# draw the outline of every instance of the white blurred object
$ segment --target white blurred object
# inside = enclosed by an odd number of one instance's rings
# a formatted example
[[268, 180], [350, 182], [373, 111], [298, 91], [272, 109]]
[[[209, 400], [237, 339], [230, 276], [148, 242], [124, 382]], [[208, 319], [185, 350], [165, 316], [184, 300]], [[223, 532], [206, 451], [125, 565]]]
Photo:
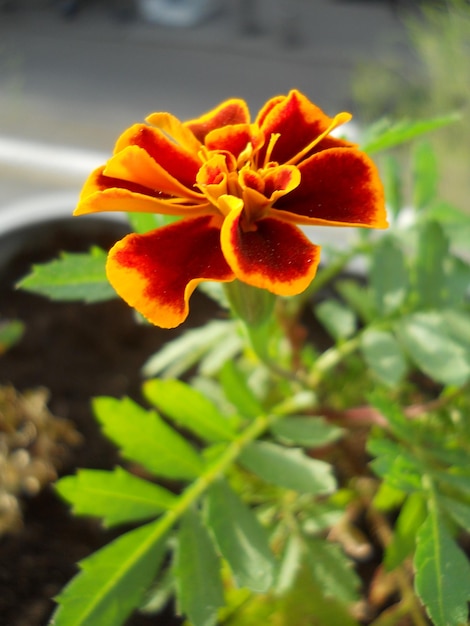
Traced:
[[220, 0], [137, 0], [137, 10], [140, 16], [147, 21], [167, 26], [178, 27], [190, 27], [200, 23], [215, 13], [221, 6]]
[[0, 136], [0, 163], [7, 166], [33, 170], [41, 172], [52, 171], [60, 175], [72, 176], [82, 181], [89, 175], [91, 171], [106, 161], [109, 155], [102, 153], [83, 149], [59, 146], [13, 138]]

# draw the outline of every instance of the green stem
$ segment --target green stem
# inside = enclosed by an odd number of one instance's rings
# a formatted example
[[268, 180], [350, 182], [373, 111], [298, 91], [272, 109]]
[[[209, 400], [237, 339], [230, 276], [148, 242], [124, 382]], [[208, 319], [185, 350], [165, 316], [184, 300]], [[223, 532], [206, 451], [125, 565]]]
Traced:
[[238, 438], [230, 443], [220, 457], [207, 468], [203, 474], [182, 493], [174, 507], [163, 515], [155, 526], [154, 534], [148, 543], [157, 543], [175, 524], [194, 503], [203, 495], [210, 485], [226, 472], [239, 456], [245, 446], [255, 440], [267, 430], [270, 424], [283, 416], [275, 415], [270, 416], [262, 415], [255, 419]]
[[332, 369], [340, 363], [342, 359], [357, 350], [360, 344], [361, 334], [356, 334], [355, 336], [341, 344], [333, 347], [327, 350], [321, 355], [318, 358], [314, 364], [307, 378], [307, 383], [309, 388], [315, 389], [328, 371]]

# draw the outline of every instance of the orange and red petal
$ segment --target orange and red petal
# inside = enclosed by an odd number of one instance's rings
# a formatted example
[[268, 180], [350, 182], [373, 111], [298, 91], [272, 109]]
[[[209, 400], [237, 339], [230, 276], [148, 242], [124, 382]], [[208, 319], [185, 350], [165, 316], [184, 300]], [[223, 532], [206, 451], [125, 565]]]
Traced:
[[[292, 159], [315, 139], [331, 126], [333, 119], [329, 117], [318, 107], [311, 102], [297, 90], [292, 90], [287, 96], [275, 98], [271, 106], [269, 101], [258, 116], [257, 122], [267, 138], [275, 133], [280, 135], [269, 158], [280, 163], [285, 163]], [[258, 165], [262, 165], [264, 156], [264, 148], [261, 148], [259, 155]]]
[[114, 154], [116, 155], [129, 146], [137, 146], [143, 149], [162, 169], [167, 171], [170, 176], [189, 188], [193, 186], [199, 168], [201, 164], [197, 152], [190, 152], [173, 141], [157, 128], [153, 128], [144, 124], [135, 124], [123, 133], [116, 143]]
[[245, 232], [242, 227], [243, 208], [232, 210], [225, 220], [221, 232], [222, 252], [238, 280], [281, 296], [296, 295], [305, 290], [314, 278], [320, 259], [320, 248], [316, 246], [295, 226], [277, 219], [265, 218], [257, 221], [253, 228]]
[[104, 167], [99, 167], [88, 178], [83, 188], [74, 215], [81, 215], [102, 212], [144, 212], [186, 216], [205, 215], [215, 213], [215, 209], [210, 204], [201, 194], [199, 198], [192, 200], [170, 196], [150, 189], [135, 183], [109, 177], [104, 174]]
[[195, 180], [188, 186], [170, 174], [161, 164], [156, 161], [141, 147], [134, 145], [125, 148], [109, 159], [103, 170], [104, 175], [114, 179], [135, 183], [148, 190], [148, 195], [164, 194], [187, 199], [197, 202], [200, 195], [194, 188]]
[[229, 125], [246, 124], [250, 123], [250, 115], [248, 107], [245, 101], [240, 99], [230, 99], [225, 101], [207, 113], [196, 119], [185, 122], [184, 125], [189, 128], [199, 141], [203, 144], [208, 133], [215, 129], [224, 127]]
[[182, 122], [172, 114], [165, 112], [155, 112], [146, 117], [146, 122], [151, 125], [159, 129], [169, 136], [178, 144], [193, 154], [197, 154], [201, 148], [201, 144], [189, 128], [186, 127], [183, 122]]
[[205, 145], [209, 150], [220, 151], [225, 151], [231, 153], [237, 159], [251, 144], [252, 150], [258, 150], [264, 142], [264, 135], [259, 130], [258, 126], [251, 124], [236, 124], [212, 130], [205, 138]]
[[225, 282], [234, 280], [235, 276], [225, 260], [220, 247], [220, 222], [207, 216], [182, 220], [142, 235], [132, 234], [119, 241], [109, 252], [107, 266], [108, 279], [118, 294], [129, 304], [155, 325], [165, 328], [175, 328], [186, 319], [189, 309], [189, 298], [198, 284], [205, 280]]
[[383, 187], [376, 167], [369, 157], [357, 149], [333, 148], [316, 154], [298, 166], [301, 176], [301, 181], [298, 187], [278, 200], [273, 207], [273, 215], [278, 210], [283, 212], [278, 216], [293, 223], [343, 226], [358, 226], [378, 228], [387, 228], [387, 220]]

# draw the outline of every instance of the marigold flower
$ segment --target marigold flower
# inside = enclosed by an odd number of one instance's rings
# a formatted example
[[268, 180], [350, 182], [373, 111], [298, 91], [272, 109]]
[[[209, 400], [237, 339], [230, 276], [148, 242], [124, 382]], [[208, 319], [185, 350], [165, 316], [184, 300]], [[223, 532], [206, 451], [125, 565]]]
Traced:
[[331, 119], [298, 91], [293, 89], [287, 96], [278, 96], [268, 101], [252, 123], [247, 105], [243, 100], [229, 99], [199, 118], [182, 123], [169, 113], [154, 113], [147, 118], [147, 124], [135, 124], [118, 138], [113, 155], [104, 166], [93, 172], [85, 183], [75, 215], [106, 211], [147, 212], [179, 216], [183, 219], [144, 234], [130, 234], [117, 243], [108, 254], [107, 276], [119, 295], [154, 324], [168, 328], [180, 325], [188, 315], [190, 295], [201, 281], [225, 282], [237, 280], [282, 296], [299, 294], [310, 284], [318, 268], [320, 247], [312, 243], [296, 225], [355, 226], [381, 228], [387, 227], [383, 190], [375, 164], [353, 144], [329, 134], [352, 117], [342, 112]]

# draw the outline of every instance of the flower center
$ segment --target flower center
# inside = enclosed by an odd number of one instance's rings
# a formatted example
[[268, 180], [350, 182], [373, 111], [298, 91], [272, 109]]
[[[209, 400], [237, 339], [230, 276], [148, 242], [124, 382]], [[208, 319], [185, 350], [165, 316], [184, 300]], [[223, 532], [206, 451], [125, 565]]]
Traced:
[[223, 196], [232, 196], [243, 201], [243, 212], [240, 224], [244, 231], [256, 230], [256, 223], [268, 214], [274, 202], [280, 197], [295, 188], [300, 183], [300, 173], [297, 167], [291, 164], [281, 165], [270, 160], [275, 145], [280, 135], [273, 132], [268, 143], [262, 167], [257, 167], [257, 152], [251, 142], [247, 142], [246, 146], [236, 157], [228, 151], [222, 150], [209, 150], [204, 146], [199, 154], [202, 164], [196, 178], [196, 185], [217, 211], [225, 217], [233, 204], [218, 200]]

